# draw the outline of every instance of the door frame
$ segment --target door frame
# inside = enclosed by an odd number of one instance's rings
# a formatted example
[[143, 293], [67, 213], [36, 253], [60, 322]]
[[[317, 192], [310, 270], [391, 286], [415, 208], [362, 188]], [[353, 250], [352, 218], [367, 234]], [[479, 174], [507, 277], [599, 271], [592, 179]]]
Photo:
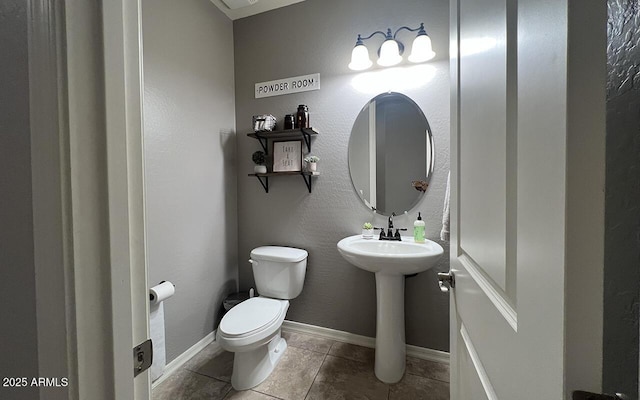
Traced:
[[145, 243], [143, 150], [141, 0], [78, 1], [30, 0], [28, 5], [30, 108], [33, 180], [34, 246], [36, 281], [36, 315], [38, 326], [39, 376], [68, 378], [68, 388], [41, 388], [40, 399], [149, 399], [151, 390], [148, 370], [133, 378], [133, 346], [149, 338]]
[[110, 235], [112, 331], [114, 364], [114, 381], [116, 398], [133, 398], [139, 400], [150, 399], [150, 375], [148, 369], [133, 380], [132, 349], [149, 338], [149, 308], [147, 279], [146, 246], [143, 126], [143, 88], [141, 0], [110, 0], [102, 2], [102, 21], [104, 53], [105, 108], [109, 219]]
[[71, 230], [70, 186], [66, 172], [69, 168], [68, 125], [65, 109], [66, 96], [65, 91], [66, 75], [64, 71], [64, 9], [59, 2], [30, 0], [27, 5], [29, 80], [29, 123], [31, 147], [31, 171], [33, 226], [33, 243], [36, 297], [38, 375], [42, 377], [65, 377], [69, 379], [70, 386], [65, 388], [40, 388], [39, 399], [77, 399], [77, 347], [76, 336], [67, 333], [75, 331], [75, 320], [72, 308], [73, 300], [72, 236]]
[[[89, 398], [96, 399], [125, 398], [148, 399], [150, 394], [150, 380], [147, 372], [133, 380], [130, 368], [121, 368], [132, 364], [132, 346], [148, 336], [148, 313], [145, 244], [142, 103], [142, 74], [141, 1], [112, 0], [100, 2], [66, 1], [62, 11], [58, 1], [45, 0], [42, 7], [37, 0], [30, 0], [30, 9], [42, 18], [31, 18], [31, 31], [39, 34], [31, 42], [41, 40], [45, 47], [30, 49], [30, 54], [51, 51], [48, 56], [58, 67], [53, 101], [40, 106], [46, 113], [39, 116], [32, 109], [32, 121], [53, 118], [57, 122], [56, 148], [33, 147], [34, 159], [53, 154], [54, 158], [49, 165], [58, 185], [60, 204], [41, 215], [51, 215], [59, 219], [61, 238], [54, 246], [58, 246], [64, 258], [52, 271], [59, 271], [64, 287], [64, 310], [56, 311], [65, 318], [66, 354], [70, 398]], [[580, 145], [579, 128], [588, 122], [580, 110], [570, 108], [568, 124], [575, 135], [567, 137]], [[38, 302], [39, 343], [54, 321], [46, 318], [46, 304]], [[576, 20], [568, 34], [583, 43], [593, 30]], [[577, 181], [576, 195], [594, 193], [593, 181]], [[39, 297], [53, 291], [43, 274], [36, 282]], [[34, 189], [34, 223], [38, 222], [36, 211], [46, 211], [47, 207]], [[452, 76], [457, 78], [455, 42], [451, 40]], [[601, 280], [601, 271], [589, 269], [590, 275], [581, 278], [593, 281]], [[580, 97], [577, 77], [573, 85], [569, 78], [570, 96]], [[578, 49], [568, 57], [577, 62], [589, 49]], [[456, 176], [452, 174], [452, 207], [456, 201]], [[586, 128], [591, 130], [603, 123], [597, 115], [587, 115], [597, 120]], [[452, 79], [452, 117], [457, 110], [453, 94], [457, 87]], [[582, 305], [578, 302], [566, 305], [566, 315]], [[455, 240], [457, 221], [452, 214], [452, 241]], [[577, 218], [592, 211], [587, 207], [569, 218]], [[576, 235], [571, 239], [578, 242], [580, 231], [577, 224], [571, 228]], [[38, 24], [48, 24], [54, 29], [37, 31]], [[575, 273], [585, 273], [576, 262]], [[582, 155], [576, 151], [567, 156], [577, 158]], [[41, 262], [35, 271], [42, 270], [45, 264]], [[41, 361], [41, 371], [46, 371], [45, 362]], [[600, 196], [594, 196], [594, 205], [600, 201]], [[452, 133], [457, 129], [452, 118]], [[595, 143], [583, 143], [591, 148]], [[452, 134], [452, 145], [457, 136]], [[452, 357], [457, 350], [452, 346]]]

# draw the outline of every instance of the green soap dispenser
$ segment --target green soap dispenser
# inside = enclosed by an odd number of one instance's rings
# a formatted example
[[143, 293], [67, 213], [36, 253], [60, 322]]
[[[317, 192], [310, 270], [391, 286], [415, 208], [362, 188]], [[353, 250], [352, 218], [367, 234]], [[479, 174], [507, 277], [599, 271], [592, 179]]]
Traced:
[[422, 220], [420, 212], [417, 218], [417, 219], [414, 223], [414, 241], [417, 243], [424, 243], [425, 241], [425, 222]]

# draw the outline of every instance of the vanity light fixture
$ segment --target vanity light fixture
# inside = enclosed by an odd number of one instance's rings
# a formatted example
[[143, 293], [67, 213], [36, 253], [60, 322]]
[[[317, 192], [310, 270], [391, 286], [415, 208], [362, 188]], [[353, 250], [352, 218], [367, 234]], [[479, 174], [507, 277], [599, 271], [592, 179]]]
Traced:
[[377, 34], [383, 35], [385, 40], [378, 51], [379, 57], [377, 62], [379, 66], [387, 67], [399, 64], [403, 60], [402, 55], [404, 51], [404, 45], [396, 37], [400, 31], [405, 30], [412, 32], [418, 32], [413, 42], [410, 54], [408, 60], [413, 63], [419, 63], [427, 61], [435, 57], [435, 53], [432, 48], [431, 41], [424, 28], [424, 23], [421, 23], [419, 27], [414, 29], [404, 26], [397, 29], [393, 34], [389, 27], [386, 33], [379, 31], [374, 32], [366, 37], [362, 37], [359, 33], [353, 50], [349, 68], [353, 70], [360, 71], [365, 70], [371, 67], [373, 63], [369, 57], [369, 52], [367, 48], [364, 44], [364, 41], [370, 39]]

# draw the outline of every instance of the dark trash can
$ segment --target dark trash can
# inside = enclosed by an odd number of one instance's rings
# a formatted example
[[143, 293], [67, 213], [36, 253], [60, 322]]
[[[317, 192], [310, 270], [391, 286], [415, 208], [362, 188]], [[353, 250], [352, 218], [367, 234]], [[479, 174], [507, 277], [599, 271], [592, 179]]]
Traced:
[[223, 308], [227, 311], [228, 311], [235, 306], [244, 301], [248, 299], [249, 299], [249, 292], [245, 291], [246, 292], [241, 292], [230, 294], [232, 295], [227, 296], [223, 302]]

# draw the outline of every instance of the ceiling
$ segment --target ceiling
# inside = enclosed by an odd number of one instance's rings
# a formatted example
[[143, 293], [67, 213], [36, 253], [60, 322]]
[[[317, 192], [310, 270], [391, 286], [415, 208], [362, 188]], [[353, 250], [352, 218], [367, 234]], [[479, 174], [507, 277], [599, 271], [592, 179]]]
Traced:
[[232, 20], [238, 19], [265, 12], [304, 1], [305, 0], [260, 0], [256, 3], [245, 7], [233, 10], [228, 8], [221, 0], [210, 0], [215, 5]]

